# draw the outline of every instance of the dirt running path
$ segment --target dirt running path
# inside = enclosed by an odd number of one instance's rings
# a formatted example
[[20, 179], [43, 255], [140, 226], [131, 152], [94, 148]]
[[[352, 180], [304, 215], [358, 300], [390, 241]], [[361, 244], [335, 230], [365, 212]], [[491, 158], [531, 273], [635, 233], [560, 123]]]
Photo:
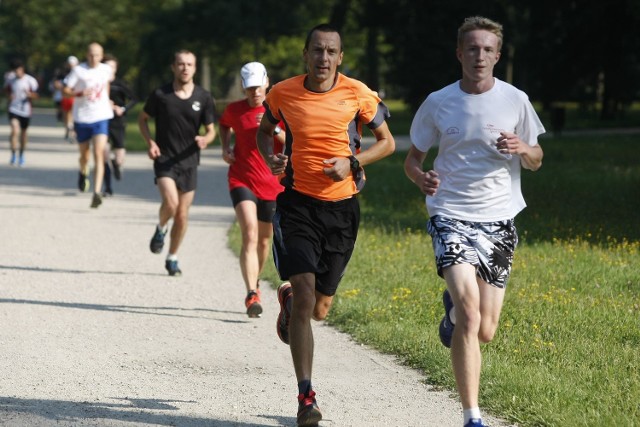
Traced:
[[[153, 184], [151, 163], [144, 154], [129, 154], [123, 180], [115, 185], [116, 196], [106, 200], [99, 209], [89, 209], [90, 194], [77, 192], [77, 148], [62, 139], [63, 132], [49, 111], [34, 116], [25, 168], [9, 167], [6, 117], [0, 121], [0, 426], [294, 426], [297, 407], [295, 380], [288, 347], [280, 343], [275, 334], [277, 303], [274, 290], [263, 286], [265, 313], [261, 319], [247, 319], [243, 304], [244, 293], [237, 259], [227, 247], [227, 231], [234, 218], [226, 187], [226, 168], [215, 148], [205, 152], [200, 170], [199, 187], [190, 218], [190, 227], [179, 256], [184, 276], [172, 279], [164, 272], [164, 255], [152, 255], [147, 246], [157, 220], [159, 197]], [[325, 419], [320, 426], [461, 426], [459, 404], [446, 393], [433, 391], [420, 373], [402, 366], [390, 357], [359, 345], [329, 327], [315, 323], [316, 355], [314, 383]]]

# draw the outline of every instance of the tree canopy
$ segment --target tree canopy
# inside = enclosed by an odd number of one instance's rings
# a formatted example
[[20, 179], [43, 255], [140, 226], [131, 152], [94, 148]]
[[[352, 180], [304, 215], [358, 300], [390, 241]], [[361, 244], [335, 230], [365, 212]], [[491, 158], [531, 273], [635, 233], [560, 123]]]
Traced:
[[575, 101], [585, 105], [600, 105], [602, 119], [613, 117], [638, 98], [640, 91], [640, 33], [634, 30], [640, 25], [640, 2], [632, 0], [612, 0], [606, 3], [591, 0], [559, 2], [555, 1], [489, 0], [480, 4], [437, 0], [277, 0], [143, 0], [136, 2], [125, 0], [69, 0], [65, 2], [51, 2], [47, 0], [0, 0], [0, 70], [7, 70], [9, 59], [22, 58], [29, 72], [42, 79], [48, 79], [70, 54], [84, 58], [87, 44], [94, 41], [101, 43], [106, 51], [119, 59], [123, 77], [132, 83], [141, 96], [145, 96], [151, 88], [171, 78], [169, 67], [174, 50], [186, 48], [197, 54], [199, 59], [199, 76], [217, 98], [224, 98], [237, 80], [238, 70], [244, 62], [258, 60], [266, 65], [273, 83], [304, 71], [301, 55], [306, 32], [317, 23], [330, 22], [342, 30], [345, 58], [341, 70], [393, 98], [402, 98], [415, 108], [430, 92], [460, 78], [460, 67], [455, 55], [457, 29], [466, 15], [484, 15], [504, 24], [505, 40], [501, 60], [496, 70], [497, 76], [512, 83], [549, 108], [556, 102]]

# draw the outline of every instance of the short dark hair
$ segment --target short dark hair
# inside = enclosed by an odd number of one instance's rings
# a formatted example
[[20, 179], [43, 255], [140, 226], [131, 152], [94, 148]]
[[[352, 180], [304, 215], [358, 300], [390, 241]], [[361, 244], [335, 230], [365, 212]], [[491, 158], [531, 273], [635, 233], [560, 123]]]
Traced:
[[195, 54], [191, 51], [187, 49], [180, 49], [174, 53], [173, 64], [175, 64], [175, 62], [178, 56], [181, 55], [185, 54], [188, 55], [193, 55], [197, 63], [197, 58]]
[[340, 37], [340, 50], [342, 53], [343, 49], [342, 37], [339, 30], [331, 24], [327, 23], [323, 23], [318, 25], [317, 25], [311, 29], [308, 33], [305, 41], [304, 50], [308, 50], [308, 49], [313, 33], [317, 31], [321, 32], [330, 33], [337, 33]]
[[15, 58], [11, 60], [9, 64], [11, 70], [15, 70], [22, 67], [23, 69], [24, 67], [24, 65], [21, 59], [17, 58]]
[[103, 61], [101, 62], [113, 61], [117, 63], [118, 63], [118, 61], [116, 57], [114, 55], [110, 54], [105, 54], [103, 57]]

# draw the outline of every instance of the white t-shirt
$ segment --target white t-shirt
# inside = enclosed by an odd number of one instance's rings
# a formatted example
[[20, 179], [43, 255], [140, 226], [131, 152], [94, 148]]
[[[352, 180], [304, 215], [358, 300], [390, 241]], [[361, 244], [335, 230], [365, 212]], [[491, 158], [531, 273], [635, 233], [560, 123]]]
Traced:
[[410, 132], [411, 141], [418, 150], [426, 153], [433, 145], [439, 145], [439, 151], [434, 163], [434, 169], [439, 175], [441, 182], [436, 195], [426, 197], [426, 205], [430, 216], [440, 215], [451, 218], [476, 222], [492, 222], [514, 218], [526, 205], [520, 189], [520, 156], [502, 154], [495, 148], [501, 131], [513, 132], [531, 146], [536, 146], [538, 136], [545, 130], [526, 94], [511, 85], [496, 78], [493, 88], [483, 94], [469, 94], [461, 90], [459, 81], [429, 95], [417, 112], [413, 120]]
[[38, 88], [38, 83], [35, 78], [27, 74], [18, 79], [15, 75], [7, 81], [6, 86], [10, 88], [11, 93], [10, 97], [11, 97], [8, 109], [9, 112], [22, 117], [30, 117], [32, 113], [32, 108], [31, 101], [27, 94], [30, 92], [37, 92]]
[[75, 123], [94, 123], [99, 121], [108, 120], [114, 116], [109, 97], [109, 82], [112, 72], [111, 66], [101, 63], [96, 68], [89, 68], [88, 63], [82, 63], [74, 67], [64, 81], [65, 86], [72, 88], [76, 92], [81, 92], [88, 88], [93, 90], [90, 95], [76, 97], [73, 106], [73, 118]]

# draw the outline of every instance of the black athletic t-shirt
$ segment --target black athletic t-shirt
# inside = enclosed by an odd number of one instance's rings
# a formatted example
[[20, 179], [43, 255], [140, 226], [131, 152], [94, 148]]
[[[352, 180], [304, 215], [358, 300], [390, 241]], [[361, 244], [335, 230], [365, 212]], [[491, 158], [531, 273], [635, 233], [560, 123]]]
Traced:
[[196, 85], [190, 98], [182, 99], [175, 95], [172, 82], [152, 91], [145, 104], [144, 112], [155, 119], [156, 129], [156, 135], [155, 140], [161, 151], [161, 158], [155, 160], [163, 163], [178, 164], [185, 167], [193, 167], [198, 165], [200, 150], [194, 139], [199, 133], [200, 127], [208, 125], [215, 122], [215, 103], [210, 93], [201, 87]]
[[110, 100], [117, 106], [126, 108], [126, 112], [121, 116], [116, 116], [114, 112], [114, 117], [110, 120], [109, 125], [111, 127], [126, 127], [126, 115], [136, 104], [138, 102], [133, 92], [125, 81], [116, 77], [110, 84]]

